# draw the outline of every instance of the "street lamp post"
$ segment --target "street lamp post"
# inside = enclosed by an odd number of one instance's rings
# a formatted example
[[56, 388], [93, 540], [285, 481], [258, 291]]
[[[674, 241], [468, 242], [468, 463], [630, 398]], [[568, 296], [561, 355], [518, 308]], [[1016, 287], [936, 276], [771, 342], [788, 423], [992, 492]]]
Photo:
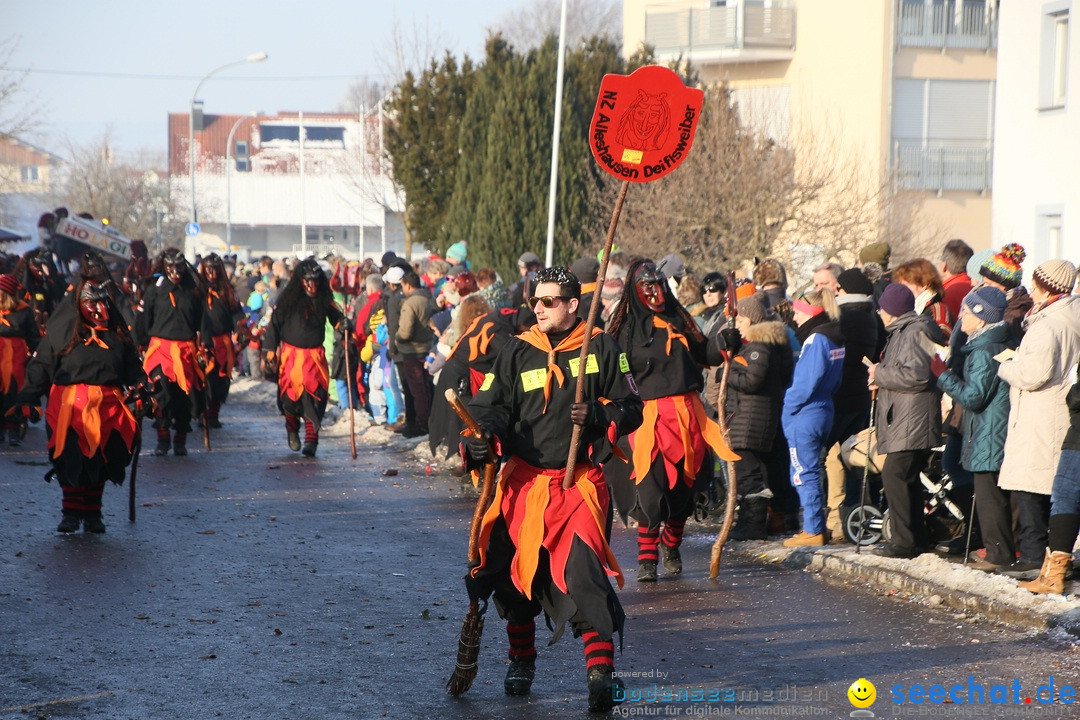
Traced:
[[240, 124], [247, 119], [260, 117], [262, 113], [250, 113], [250, 114], [240, 117], [234, 124], [230, 130], [227, 141], [226, 154], [226, 169], [227, 181], [226, 188], [227, 192], [226, 203], [226, 254], [231, 253], [231, 179], [233, 168], [233, 162], [232, 158], [233, 142], [235, 134]]
[[189, 118], [189, 168], [191, 191], [191, 220], [194, 224], [198, 221], [195, 190], [195, 159], [194, 136], [194, 113], [198, 98], [199, 91], [204, 83], [211, 77], [221, 71], [244, 63], [259, 62], [266, 60], [268, 56], [266, 52], [262, 51], [250, 54], [243, 59], [216, 68], [205, 75], [196, 86], [191, 99]]

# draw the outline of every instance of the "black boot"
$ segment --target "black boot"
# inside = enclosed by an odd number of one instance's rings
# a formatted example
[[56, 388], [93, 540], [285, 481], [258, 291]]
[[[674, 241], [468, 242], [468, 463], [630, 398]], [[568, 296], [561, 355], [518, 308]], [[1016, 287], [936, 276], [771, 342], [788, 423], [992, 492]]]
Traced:
[[637, 573], [637, 582], [657, 582], [657, 562], [653, 561], [644, 561], [639, 563], [639, 567]]
[[80, 517], [72, 511], [63, 511], [63, 517], [56, 530], [60, 533], [72, 533], [78, 531], [80, 524]]
[[174, 433], [173, 442], [173, 452], [175, 456], [187, 456], [186, 441], [186, 433], [178, 431]]
[[83, 522], [85, 531], [90, 533], [101, 534], [106, 532], [106, 527], [102, 519], [101, 512], [87, 514]]
[[157, 432], [158, 436], [158, 441], [153, 453], [156, 456], [163, 456], [167, 455], [171, 447], [171, 443], [168, 430], [163, 428], [158, 428]]
[[295, 431], [288, 431], [287, 433], [289, 449], [293, 451], [299, 451], [301, 448], [301, 443], [299, 433]]
[[10, 429], [8, 433], [8, 444], [12, 447], [17, 447], [21, 446], [22, 438], [22, 432], [20, 428], [16, 427]]
[[504, 680], [504, 690], [507, 695], [516, 696], [526, 695], [530, 693], [535, 674], [535, 657], [531, 658], [512, 658]]
[[315, 456], [318, 444], [318, 439], [305, 442], [301, 451], [303, 456], [311, 458]]
[[682, 564], [680, 551], [678, 547], [670, 547], [661, 541], [660, 546], [665, 570], [672, 575], [677, 575], [682, 573]]
[[621, 682], [613, 676], [613, 666], [606, 664], [591, 666], [587, 672], [587, 678], [589, 693], [589, 711], [594, 713], [605, 712], [624, 701], [626, 697]]
[[738, 516], [729, 536], [730, 540], [766, 540], [768, 536], [767, 524], [768, 520], [768, 499], [759, 497], [745, 497], [739, 502]]

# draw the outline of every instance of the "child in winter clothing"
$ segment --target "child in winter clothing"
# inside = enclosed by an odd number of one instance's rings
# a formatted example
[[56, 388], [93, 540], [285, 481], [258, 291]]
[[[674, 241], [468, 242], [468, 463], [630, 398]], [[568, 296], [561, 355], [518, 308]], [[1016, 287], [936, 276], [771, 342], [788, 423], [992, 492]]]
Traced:
[[990, 571], [1013, 562], [1015, 555], [1009, 494], [998, 487], [997, 480], [1003, 458], [1009, 411], [1009, 387], [996, 375], [1000, 363], [994, 357], [1007, 348], [1016, 348], [1009, 327], [1003, 318], [1007, 302], [1005, 294], [997, 288], [986, 286], [969, 292], [962, 301], [960, 327], [967, 339], [956, 351], [963, 364], [961, 374], [947, 369], [938, 376], [937, 386], [963, 408], [961, 423], [961, 465], [974, 475], [976, 511], [986, 552], [985, 560], [976, 561], [974, 568]]

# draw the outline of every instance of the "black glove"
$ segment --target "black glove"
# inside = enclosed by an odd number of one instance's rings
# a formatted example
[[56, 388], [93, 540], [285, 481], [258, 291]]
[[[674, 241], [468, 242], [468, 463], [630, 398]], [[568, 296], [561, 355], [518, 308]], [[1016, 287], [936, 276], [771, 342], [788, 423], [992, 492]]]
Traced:
[[733, 327], [725, 327], [720, 330], [720, 334], [725, 343], [726, 349], [736, 352], [742, 348], [742, 336], [738, 329]]
[[578, 403], [571, 404], [571, 419], [574, 424], [584, 427], [587, 427], [599, 424], [600, 420], [600, 413], [596, 403], [592, 401]]
[[463, 443], [471, 460], [479, 464], [484, 464], [492, 461], [495, 457], [489, 434], [485, 432], [480, 437], [476, 437], [471, 434], [464, 437]]

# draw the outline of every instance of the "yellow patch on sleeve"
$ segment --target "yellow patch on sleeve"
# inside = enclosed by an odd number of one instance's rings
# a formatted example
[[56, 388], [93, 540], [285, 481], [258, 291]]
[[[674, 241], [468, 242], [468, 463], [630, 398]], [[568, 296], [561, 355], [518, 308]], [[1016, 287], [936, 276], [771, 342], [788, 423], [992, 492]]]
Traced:
[[494, 373], [488, 373], [484, 375], [484, 380], [480, 388], [480, 391], [485, 391], [491, 388], [494, 378]]
[[620, 372], [624, 373], [628, 373], [630, 370], [628, 360], [625, 353], [620, 353], [619, 358], [619, 366]]

